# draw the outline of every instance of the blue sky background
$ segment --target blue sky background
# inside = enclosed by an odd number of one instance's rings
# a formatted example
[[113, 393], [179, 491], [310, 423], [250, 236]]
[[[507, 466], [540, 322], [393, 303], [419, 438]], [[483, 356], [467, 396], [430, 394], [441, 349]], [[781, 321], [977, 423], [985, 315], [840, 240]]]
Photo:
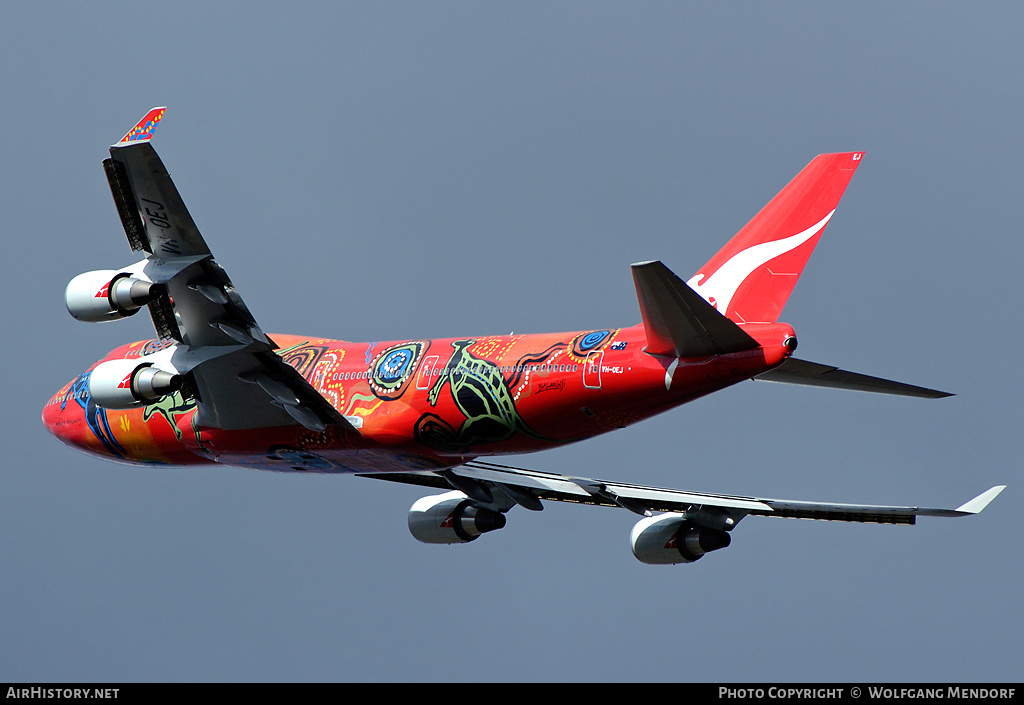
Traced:
[[[1015, 3], [866, 3], [844, 9], [822, 3], [371, 3], [99, 5], [6, 3], [0, 37], [4, 240], [3, 465], [0, 476], [0, 681], [405, 680], [937, 681], [1022, 680], [1020, 454], [1022, 205], [1023, 7]], [[147, 315], [105, 326], [78, 324], [63, 308], [63, 287], [76, 273], [132, 263], [100, 164], [108, 148], [155, 104], [169, 107], [154, 142], [206, 239], [265, 331], [363, 340], [571, 330], [630, 325], [640, 320], [628, 264], [658, 258], [686, 279], [818, 152], [865, 150], [866, 156], [783, 314], [799, 334], [803, 358], [958, 393], [951, 399], [927, 401], [750, 382], [597, 440], [516, 460], [524, 467], [687, 489], [827, 501], [955, 506], [996, 483], [1010, 486], [980, 517], [923, 520], [911, 528], [749, 518], [736, 529], [731, 547], [690, 566], [645, 567], [629, 551], [630, 512], [548, 504], [543, 514], [512, 510], [507, 528], [464, 547], [421, 546], [407, 533], [406, 511], [422, 490], [358, 478], [278, 475], [224, 467], [150, 469], [110, 464], [76, 453], [49, 437], [39, 420], [42, 405], [57, 388], [116, 345], [154, 335]]]

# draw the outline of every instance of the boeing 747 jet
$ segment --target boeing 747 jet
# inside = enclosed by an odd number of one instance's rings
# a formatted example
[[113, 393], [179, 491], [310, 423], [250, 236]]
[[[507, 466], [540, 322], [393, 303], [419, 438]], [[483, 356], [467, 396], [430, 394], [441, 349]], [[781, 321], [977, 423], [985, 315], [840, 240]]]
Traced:
[[818, 155], [698, 272], [685, 281], [657, 260], [632, 265], [641, 321], [631, 327], [539, 334], [477, 335], [454, 338], [360, 342], [264, 333], [204, 241], [150, 141], [166, 110], [156, 107], [116, 143], [103, 165], [128, 242], [141, 259], [125, 267], [80, 273], [66, 287], [66, 305], [73, 318], [87, 322], [116, 321], [148, 307], [157, 337], [122, 345], [63, 386], [43, 408], [43, 423], [60, 441], [90, 454], [125, 463], [145, 465], [225, 464], [261, 470], [351, 474], [442, 490], [413, 503], [407, 519], [413, 536], [425, 543], [463, 543], [505, 526], [507, 513], [515, 507], [538, 512], [548, 500], [620, 508], [641, 516], [631, 533], [633, 554], [646, 564], [689, 563], [730, 544], [732, 531], [747, 515], [912, 525], [918, 516], [955, 517], [979, 513], [1004, 487], [996, 486], [954, 509], [839, 504], [693, 492], [521, 469], [491, 459], [563, 446], [621, 428], [748, 379], [930, 398], [949, 396], [943, 392], [864, 375], [794, 357], [798, 341], [792, 326], [778, 321], [785, 303], [863, 156], [857, 152]]

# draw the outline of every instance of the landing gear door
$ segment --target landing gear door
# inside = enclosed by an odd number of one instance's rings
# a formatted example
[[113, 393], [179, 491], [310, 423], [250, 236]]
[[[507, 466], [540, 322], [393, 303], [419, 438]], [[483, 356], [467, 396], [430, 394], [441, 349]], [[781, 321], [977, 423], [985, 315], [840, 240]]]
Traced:
[[591, 352], [587, 357], [584, 367], [583, 376], [584, 385], [586, 388], [597, 389], [601, 389], [601, 368], [603, 361], [604, 350]]

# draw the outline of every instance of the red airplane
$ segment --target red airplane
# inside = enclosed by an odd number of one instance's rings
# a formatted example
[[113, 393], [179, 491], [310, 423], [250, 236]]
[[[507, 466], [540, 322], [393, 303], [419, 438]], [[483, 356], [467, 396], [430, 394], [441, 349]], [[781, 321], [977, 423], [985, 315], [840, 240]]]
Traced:
[[561, 333], [359, 343], [292, 335], [265, 335], [205, 243], [150, 141], [165, 108], [155, 108], [112, 148], [104, 167], [130, 246], [145, 258], [125, 268], [82, 273], [67, 285], [66, 304], [73, 317], [88, 322], [119, 320], [148, 305], [158, 338], [120, 346], [60, 389], [43, 408], [42, 420], [52, 434], [74, 448], [115, 461], [151, 465], [226, 464], [264, 470], [353, 474], [449, 490], [414, 502], [407, 521], [414, 537], [426, 543], [462, 543], [505, 525], [505, 513], [515, 506], [538, 511], [545, 500], [624, 508], [643, 516], [632, 531], [633, 554], [644, 563], [688, 563], [730, 543], [730, 531], [747, 515], [913, 525], [917, 516], [961, 516], [980, 512], [1004, 487], [996, 486], [955, 509], [835, 504], [689, 492], [526, 470], [480, 460], [489, 456], [532, 452], [565, 445], [623, 427], [747, 379], [935, 398], [946, 393], [850, 372], [792, 357], [797, 343], [793, 328], [777, 319], [863, 155], [859, 152], [818, 155], [687, 283], [657, 261], [632, 265], [642, 322], [631, 327]]

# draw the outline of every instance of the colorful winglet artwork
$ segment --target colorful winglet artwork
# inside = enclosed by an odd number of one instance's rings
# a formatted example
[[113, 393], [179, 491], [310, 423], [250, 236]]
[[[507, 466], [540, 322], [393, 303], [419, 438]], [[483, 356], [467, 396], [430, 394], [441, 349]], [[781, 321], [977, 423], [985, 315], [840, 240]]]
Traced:
[[125, 144], [149, 140], [166, 111], [166, 107], [154, 107], [116, 144]]

